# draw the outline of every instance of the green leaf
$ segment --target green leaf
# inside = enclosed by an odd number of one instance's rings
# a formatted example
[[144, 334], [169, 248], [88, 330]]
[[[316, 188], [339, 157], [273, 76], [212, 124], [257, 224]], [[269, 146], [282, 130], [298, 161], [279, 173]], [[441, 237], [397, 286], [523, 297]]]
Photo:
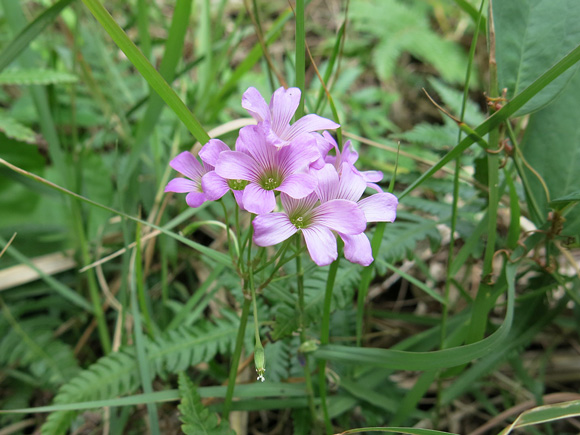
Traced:
[[348, 430], [340, 433], [343, 435], [359, 433], [378, 432], [382, 432], [398, 434], [415, 435], [457, 435], [447, 432], [440, 431], [428, 429], [407, 428], [403, 427], [368, 427], [366, 428], [360, 428]]
[[523, 413], [509, 426], [502, 431], [499, 435], [508, 435], [513, 429], [528, 426], [554, 421], [562, 419], [580, 416], [580, 400], [579, 400], [537, 407]]
[[467, 59], [460, 46], [452, 41], [443, 38], [431, 29], [429, 21], [430, 8], [420, 2], [406, 2], [395, 0], [381, 0], [369, 1], [357, 0], [352, 2], [350, 16], [354, 28], [360, 32], [370, 34], [374, 37], [369, 48], [373, 50], [372, 58], [374, 66], [379, 77], [385, 81], [393, 75], [399, 58], [404, 52], [408, 52], [426, 63], [432, 64], [446, 81], [457, 82], [464, 79]]
[[[574, 50], [569, 53], [522, 91], [512, 100], [474, 129], [475, 133], [480, 137], [486, 134], [506, 120], [556, 78], [575, 65], [580, 59], [580, 44]], [[399, 201], [436, 173], [440, 169], [465, 151], [468, 147], [472, 145], [476, 140], [473, 135], [469, 135], [450, 151], [433, 166], [428, 171], [424, 173], [399, 195]]]
[[43, 69], [9, 69], [0, 73], [0, 85], [37, 85], [64, 84], [75, 83], [79, 79], [73, 74], [53, 70]]
[[0, 132], [2, 132], [8, 137], [15, 140], [32, 144], [36, 142], [36, 133], [32, 130], [14, 119], [5, 115], [5, 114], [0, 112]]
[[178, 407], [181, 414], [180, 419], [183, 424], [181, 427], [183, 432], [188, 435], [207, 434], [230, 434], [234, 433], [227, 425], [225, 421], [218, 422], [218, 416], [203, 406], [201, 399], [194, 384], [185, 373], [180, 372], [178, 380], [181, 403]]
[[[565, 91], [549, 106], [535, 113], [530, 117], [529, 124], [521, 144], [523, 155], [530, 166], [536, 171], [546, 184], [551, 198], [564, 198], [578, 192], [578, 174], [580, 174], [580, 124], [578, 120], [580, 116], [580, 74], [576, 74]], [[536, 222], [537, 226], [547, 221], [549, 206], [543, 186], [537, 176], [526, 168], [526, 177], [529, 183], [530, 191], [544, 216], [541, 222]], [[580, 210], [576, 207], [567, 214], [563, 233], [567, 235], [576, 235], [580, 227]]]
[[[566, 54], [576, 47], [580, 33], [580, 3], [576, 0], [555, 0], [551, 1], [533, 0], [511, 0], [493, 2], [493, 14], [496, 44], [496, 55], [499, 89], [507, 88], [507, 98], [511, 99], [528, 86]], [[577, 66], [570, 69], [548, 85], [530, 101], [517, 111], [516, 116], [520, 116], [537, 110], [549, 104], [557, 95], [561, 93], [579, 68]]]
[[7, 66], [21, 53], [25, 50], [28, 46], [46, 27], [52, 23], [64, 8], [70, 4], [74, 0], [60, 0], [42, 13], [34, 20], [30, 23], [8, 44], [0, 54], [0, 72]]
[[575, 191], [571, 193], [551, 200], [550, 204], [551, 206], [564, 205], [568, 204], [572, 202], [576, 202], [580, 201], [580, 191]]
[[199, 122], [179, 97], [173, 90], [157, 70], [153, 67], [149, 61], [129, 38], [120, 26], [118, 25], [110, 14], [98, 0], [82, 0], [87, 7], [103, 27], [117, 45], [125, 54], [134, 66], [147, 81], [153, 90], [158, 93], [165, 102], [170, 107], [191, 133], [200, 143], [204, 144], [209, 141], [209, 137]]
[[[147, 362], [151, 368], [151, 375], [179, 372], [203, 361], [210, 361], [218, 351], [227, 352], [233, 347], [238, 327], [238, 320], [233, 313], [222, 312], [225, 318], [216, 320], [216, 325], [209, 322], [202, 322], [194, 327], [184, 326], [145, 344]], [[141, 383], [135, 349], [131, 347], [105, 356], [62, 386], [54, 400], [54, 404], [64, 404], [92, 400], [108, 399], [135, 391]], [[43, 434], [63, 433], [69, 426], [76, 413], [71, 411], [63, 411], [51, 414], [43, 426]]]
[[513, 318], [515, 291], [515, 276], [517, 264], [507, 264], [506, 269], [506, 277], [508, 284], [508, 303], [506, 317], [501, 327], [488, 337], [478, 342], [462, 346], [430, 352], [412, 352], [389, 349], [371, 348], [354, 348], [346, 346], [332, 345], [323, 346], [313, 353], [316, 358], [359, 365], [371, 365], [390, 369], [409, 370], [434, 370], [462, 365], [489, 353], [503, 344], [510, 330]]

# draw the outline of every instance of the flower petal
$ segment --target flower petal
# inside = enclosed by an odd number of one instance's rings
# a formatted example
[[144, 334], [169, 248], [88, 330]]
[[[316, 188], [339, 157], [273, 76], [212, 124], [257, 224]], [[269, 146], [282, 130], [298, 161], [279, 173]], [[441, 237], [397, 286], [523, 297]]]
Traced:
[[298, 174], [292, 174], [286, 177], [279, 187], [276, 190], [283, 192], [293, 198], [298, 199], [305, 197], [314, 191], [317, 185], [317, 180], [313, 175], [302, 173]]
[[380, 182], [383, 178], [383, 173], [380, 171], [373, 170], [369, 171], [362, 171], [360, 172], [364, 179], [368, 182], [375, 183]]
[[323, 226], [311, 226], [313, 227], [302, 229], [302, 230], [309, 253], [313, 261], [319, 266], [325, 266], [330, 264], [338, 257], [336, 239], [333, 233], [327, 228]]
[[364, 232], [366, 228], [366, 221], [364, 213], [358, 207], [356, 203], [341, 199], [335, 199], [324, 203], [313, 210], [312, 219], [313, 226], [321, 225], [341, 233], [348, 234], [358, 234]]
[[313, 138], [306, 136], [290, 143], [289, 145], [278, 149], [275, 157], [277, 164], [281, 171], [285, 174], [295, 173], [308, 166], [320, 158], [320, 153]]
[[200, 162], [188, 151], [184, 151], [170, 161], [170, 166], [177, 171], [182, 174], [193, 180], [198, 179], [206, 172]]
[[336, 168], [331, 164], [326, 164], [323, 168], [317, 171], [312, 171], [313, 175], [315, 175], [318, 181], [318, 185], [315, 191], [322, 204], [323, 203], [338, 198], [339, 177]]
[[259, 122], [270, 119], [270, 110], [267, 104], [262, 96], [256, 88], [250, 87], [244, 93], [242, 99], [242, 107], [247, 110], [250, 115], [257, 121]]
[[295, 199], [284, 193], [280, 193], [280, 198], [282, 205], [287, 214], [290, 215], [294, 213], [294, 211], [298, 209], [304, 212], [308, 211], [314, 208], [315, 204], [319, 201], [315, 193], [311, 193], [311, 194], [303, 198], [299, 199]]
[[275, 165], [278, 148], [268, 143], [259, 126], [247, 126], [240, 130], [239, 136], [239, 140], [243, 146], [242, 148], [256, 161], [259, 173], [261, 174], [264, 169], [270, 169]]
[[220, 153], [224, 151], [230, 151], [230, 148], [225, 143], [220, 140], [216, 139], [212, 139], [207, 143], [205, 144], [199, 152], [199, 156], [203, 162], [212, 166], [215, 167], [218, 161]]
[[[318, 170], [319, 169], [323, 168], [326, 163], [325, 159], [327, 156], [329, 151], [333, 148], [333, 144], [324, 138], [321, 134], [315, 133], [311, 133], [311, 137], [315, 139], [316, 143], [316, 147], [321, 155], [318, 160], [311, 164], [311, 168]], [[327, 132], [324, 133], [328, 134]]]
[[289, 130], [289, 124], [297, 109], [300, 101], [301, 92], [299, 88], [288, 88], [287, 90], [282, 87], [274, 92], [269, 106], [271, 114], [271, 128], [280, 138], [285, 140], [285, 133], [288, 128]]
[[255, 160], [244, 153], [237, 151], [225, 151], [220, 154], [220, 158], [215, 169], [216, 173], [222, 177], [228, 179], [238, 179], [257, 182], [259, 179], [261, 171]]
[[304, 116], [291, 125], [283, 138], [287, 140], [292, 140], [304, 134], [324, 130], [333, 130], [339, 128], [340, 125], [328, 119], [315, 114], [311, 114]]
[[214, 171], [210, 171], [202, 177], [201, 183], [203, 190], [208, 200], [215, 200], [219, 199], [225, 195], [230, 189], [226, 179], [220, 176]]
[[245, 208], [243, 204], [243, 190], [232, 190], [233, 193], [236, 201], [241, 210], [245, 210]]
[[352, 165], [354, 165], [356, 161], [357, 161], [359, 156], [357, 151], [356, 151], [352, 145], [351, 141], [349, 140], [344, 144], [343, 149], [341, 155], [341, 162], [344, 163], [348, 163]]
[[337, 199], [344, 199], [355, 202], [359, 200], [363, 194], [366, 188], [366, 183], [364, 179], [356, 169], [351, 165], [347, 163], [342, 163], [340, 173], [340, 179]]
[[270, 213], [256, 216], [253, 221], [254, 231], [253, 240], [255, 244], [262, 247], [275, 245], [287, 239], [297, 232], [297, 228], [291, 223], [288, 217], [285, 213]]
[[186, 202], [190, 207], [195, 208], [196, 208], [203, 204], [207, 199], [205, 194], [201, 192], [190, 192], [186, 197]]
[[248, 211], [255, 214], [263, 214], [270, 213], [276, 207], [276, 201], [274, 191], [265, 190], [257, 184], [251, 183], [244, 189], [243, 200], [244, 208]]
[[359, 264], [363, 266], [368, 266], [373, 262], [372, 249], [368, 237], [363, 233], [355, 235], [347, 235], [340, 233], [338, 234], [344, 242], [344, 256], [350, 262]]
[[164, 191], [167, 192], [185, 193], [186, 192], [199, 191], [199, 183], [193, 181], [188, 179], [182, 178], [176, 178], [169, 181], [169, 182], [166, 186]]
[[396, 211], [398, 203], [398, 199], [392, 194], [385, 192], [374, 194], [358, 202], [359, 208], [364, 212], [367, 222], [393, 222], [396, 217]]

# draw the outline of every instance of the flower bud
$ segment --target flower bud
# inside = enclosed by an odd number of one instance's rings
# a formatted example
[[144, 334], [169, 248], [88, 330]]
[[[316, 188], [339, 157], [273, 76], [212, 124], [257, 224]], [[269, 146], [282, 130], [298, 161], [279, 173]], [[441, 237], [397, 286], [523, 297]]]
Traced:
[[264, 350], [261, 344], [256, 345], [254, 352], [254, 360], [257, 374], [258, 374], [257, 380], [264, 382], [265, 378], [264, 376], [265, 368], [265, 355]]

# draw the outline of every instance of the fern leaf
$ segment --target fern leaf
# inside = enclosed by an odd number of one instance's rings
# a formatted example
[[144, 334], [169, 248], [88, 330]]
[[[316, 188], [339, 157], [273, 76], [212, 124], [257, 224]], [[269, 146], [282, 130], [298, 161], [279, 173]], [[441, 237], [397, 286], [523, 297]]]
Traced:
[[62, 385], [66, 380], [77, 373], [79, 368], [76, 359], [70, 346], [55, 338], [52, 332], [59, 324], [57, 320], [43, 316], [21, 321], [13, 320], [10, 328], [0, 328], [6, 331], [0, 340], [0, 365], [14, 365], [28, 368], [34, 377], [44, 384], [56, 386]]
[[[239, 322], [238, 318], [232, 313], [224, 312], [224, 318], [216, 320], [216, 325], [208, 321], [194, 327], [185, 326], [172, 331], [164, 337], [146, 343], [147, 356], [153, 375], [178, 372], [198, 363], [211, 360], [217, 352], [225, 353], [233, 349]], [[83, 401], [106, 399], [134, 392], [140, 385], [139, 371], [133, 348], [129, 348], [101, 358], [94, 364], [67, 383], [62, 386], [54, 400], [54, 404], [73, 403]], [[60, 411], [50, 414], [42, 429], [42, 435], [55, 435], [65, 433], [76, 414], [74, 411], [69, 412]]]
[[79, 80], [75, 75], [68, 73], [44, 69], [12, 69], [1, 72], [0, 75], [0, 85], [38, 85], [61, 84], [74, 83]]
[[183, 424], [181, 428], [186, 435], [197, 435], [201, 434], [210, 435], [215, 435], [230, 434], [234, 433], [227, 425], [224, 421], [219, 422], [217, 415], [204, 407], [195, 386], [185, 373], [180, 372], [178, 380], [179, 390], [181, 398], [181, 403], [178, 407], [181, 414], [180, 419]]
[[26, 126], [20, 123], [14, 119], [5, 115], [4, 113], [0, 113], [0, 132], [4, 133], [8, 137], [15, 140], [32, 144], [36, 142], [36, 133], [32, 130]]

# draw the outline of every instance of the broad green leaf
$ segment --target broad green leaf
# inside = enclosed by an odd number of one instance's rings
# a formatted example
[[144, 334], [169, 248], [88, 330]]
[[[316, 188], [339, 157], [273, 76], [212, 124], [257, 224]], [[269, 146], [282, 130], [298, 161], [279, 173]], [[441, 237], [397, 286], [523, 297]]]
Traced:
[[[580, 3], [576, 0], [512, 0], [493, 2], [493, 12], [496, 46], [496, 55], [499, 89], [507, 88], [507, 98], [511, 99], [518, 94], [565, 55], [575, 48], [580, 38]], [[519, 116], [533, 112], [549, 104], [566, 86], [578, 69], [577, 65], [553, 81], [530, 101], [515, 113]]]
[[9, 69], [0, 73], [0, 85], [38, 85], [61, 84], [75, 83], [79, 80], [74, 74], [46, 69]]
[[[560, 76], [566, 71], [575, 66], [580, 59], [580, 44], [574, 50], [570, 52], [523, 90], [512, 100], [474, 129], [475, 133], [480, 137], [486, 134], [506, 120], [556, 78]], [[467, 148], [473, 144], [476, 140], [473, 135], [468, 135], [433, 166], [410, 185], [398, 196], [400, 200], [432, 176], [440, 169], [456, 157], [462, 154]]]
[[580, 191], [575, 191], [571, 193], [557, 198], [552, 198], [550, 204], [552, 206], [561, 205], [565, 205], [572, 202], [579, 202], [580, 200]]
[[[576, 74], [564, 92], [549, 106], [535, 113], [530, 117], [529, 124], [521, 144], [523, 154], [527, 162], [542, 178], [546, 185], [550, 195], [550, 199], [565, 197], [578, 191], [578, 175], [580, 171], [580, 124], [578, 120], [580, 116], [580, 74]], [[544, 189], [538, 177], [526, 168], [526, 176], [530, 186], [530, 194], [533, 195], [540, 209], [544, 214], [542, 222], [536, 222], [537, 225], [547, 221], [548, 203]], [[580, 227], [580, 210], [576, 207], [567, 215], [563, 234], [570, 235], [576, 235]]]

